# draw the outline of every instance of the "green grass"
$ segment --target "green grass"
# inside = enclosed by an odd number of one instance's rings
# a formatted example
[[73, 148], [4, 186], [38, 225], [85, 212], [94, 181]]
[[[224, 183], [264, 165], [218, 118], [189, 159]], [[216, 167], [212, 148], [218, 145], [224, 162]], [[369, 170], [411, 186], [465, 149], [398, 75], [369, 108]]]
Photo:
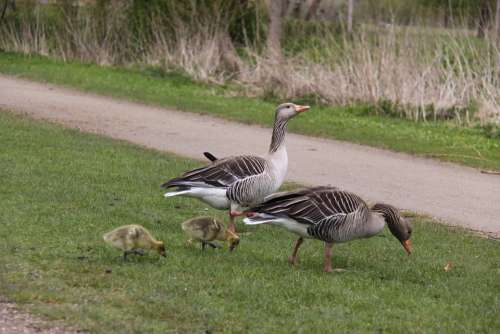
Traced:
[[[188, 111], [209, 114], [246, 123], [253, 123], [269, 126], [272, 122], [276, 102], [270, 102], [238, 96], [234, 87], [219, 87], [196, 83], [179, 74], [166, 73], [156, 69], [135, 70], [105, 67], [75, 62], [64, 62], [35, 56], [29, 57], [11, 53], [0, 53], [0, 72], [21, 77], [72, 87], [86, 91]], [[367, 107], [348, 108], [316, 106], [305, 116], [290, 123], [290, 130], [294, 132], [337, 139], [409, 153], [422, 155], [476, 167], [500, 171], [500, 138], [489, 138], [481, 128], [465, 128], [442, 122], [432, 123], [418, 123], [398, 118], [377, 116]]]
[[[227, 249], [202, 251], [186, 246], [179, 222], [197, 215], [208, 214], [224, 218], [223, 213], [206, 209], [199, 201], [182, 198], [164, 199], [159, 184], [200, 163], [120, 142], [0, 112], [0, 179], [0, 294], [12, 299], [29, 311], [97, 333], [234, 332], [250, 333], [331, 332], [390, 332], [394, 333], [451, 332], [500, 332], [500, 249], [498, 241], [481, 238], [459, 229], [452, 229], [419, 217], [414, 223], [414, 253], [409, 258], [386, 229], [381, 236], [334, 246], [334, 266], [349, 269], [344, 274], [326, 274], [322, 272], [322, 243], [308, 240], [303, 246], [300, 265], [294, 269], [285, 262], [295, 237], [281, 229], [269, 227], [243, 228], [241, 247], [231, 254]], [[121, 224], [141, 223], [167, 244], [168, 257], [163, 259], [154, 254], [123, 263], [118, 251], [107, 247], [101, 240], [101, 234]], [[448, 262], [454, 263], [452, 269], [446, 273], [443, 269]]]

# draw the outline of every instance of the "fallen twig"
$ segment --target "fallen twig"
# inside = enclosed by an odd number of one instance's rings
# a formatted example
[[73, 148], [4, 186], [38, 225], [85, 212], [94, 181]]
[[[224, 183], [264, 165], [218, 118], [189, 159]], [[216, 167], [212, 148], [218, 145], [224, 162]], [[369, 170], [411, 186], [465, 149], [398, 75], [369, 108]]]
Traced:
[[424, 154], [424, 156], [429, 157], [451, 157], [464, 158], [477, 160], [484, 161], [492, 161], [489, 159], [467, 155], [453, 154]]
[[499, 171], [485, 170], [481, 170], [481, 173], [485, 174], [500, 175], [500, 172]]

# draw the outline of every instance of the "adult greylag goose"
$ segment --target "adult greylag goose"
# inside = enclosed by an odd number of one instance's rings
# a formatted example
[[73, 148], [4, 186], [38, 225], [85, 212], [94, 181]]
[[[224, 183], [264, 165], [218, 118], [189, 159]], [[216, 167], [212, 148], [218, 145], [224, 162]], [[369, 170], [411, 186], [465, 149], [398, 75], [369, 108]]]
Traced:
[[376, 204], [370, 207], [358, 195], [331, 187], [316, 187], [304, 189], [279, 193], [270, 196], [262, 203], [247, 210], [244, 223], [249, 225], [264, 224], [271, 224], [283, 227], [299, 236], [289, 260], [292, 265], [298, 264], [298, 249], [305, 238], [317, 239], [325, 242], [324, 269], [327, 273], [332, 271], [331, 257], [333, 244], [376, 235], [387, 225], [391, 232], [400, 242], [409, 255], [411, 251], [411, 240], [412, 226], [402, 218], [399, 212], [395, 207], [385, 204]]
[[278, 106], [275, 113], [275, 119], [269, 151], [266, 157], [262, 157], [250, 155], [233, 156], [219, 159], [210, 154], [204, 154], [212, 163], [203, 167], [186, 172], [181, 176], [170, 180], [163, 184], [163, 188], [176, 188], [175, 191], [167, 192], [164, 197], [179, 196], [194, 197], [217, 209], [224, 210], [229, 209], [229, 229], [235, 233], [234, 218], [241, 214], [241, 209], [260, 203], [265, 197], [279, 189], [283, 182], [287, 171], [288, 161], [287, 152], [285, 144], [285, 134], [288, 121], [295, 116], [308, 110], [310, 106], [303, 106], [290, 103], [285, 103]]

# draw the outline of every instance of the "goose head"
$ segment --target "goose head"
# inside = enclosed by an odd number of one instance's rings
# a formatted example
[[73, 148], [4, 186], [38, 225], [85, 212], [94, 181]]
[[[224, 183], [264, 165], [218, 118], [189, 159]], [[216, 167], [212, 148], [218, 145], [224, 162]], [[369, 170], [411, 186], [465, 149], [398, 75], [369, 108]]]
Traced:
[[166, 257], [166, 250], [163, 242], [159, 242], [157, 248], [157, 250], [159, 254], [160, 255], [164, 257]]
[[232, 251], [239, 245], [240, 240], [239, 236], [235, 234], [235, 233], [228, 229], [227, 229], [225, 233], [225, 237], [228, 242], [229, 246], [229, 250]]
[[400, 214], [398, 209], [390, 205], [384, 204], [376, 204], [372, 207], [372, 211], [379, 212], [383, 217], [388, 227], [391, 232], [400, 242], [408, 254], [409, 255], [411, 254], [412, 244], [410, 239], [412, 234], [412, 227], [410, 223], [406, 221]]
[[310, 109], [310, 107], [309, 106], [297, 105], [293, 103], [284, 103], [279, 105], [276, 109], [276, 118], [282, 120], [288, 120], [292, 118], [300, 113], [304, 112]]

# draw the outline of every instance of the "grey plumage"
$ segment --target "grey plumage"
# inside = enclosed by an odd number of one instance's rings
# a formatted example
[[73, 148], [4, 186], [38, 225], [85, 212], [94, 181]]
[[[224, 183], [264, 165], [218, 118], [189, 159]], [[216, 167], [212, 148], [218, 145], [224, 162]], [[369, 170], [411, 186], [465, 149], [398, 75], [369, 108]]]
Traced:
[[182, 196], [197, 198], [217, 209], [230, 209], [230, 227], [234, 232], [234, 217], [241, 214], [238, 210], [260, 203], [265, 197], [278, 189], [284, 180], [287, 169], [288, 159], [284, 141], [287, 122], [299, 113], [308, 110], [309, 106], [301, 106], [290, 103], [286, 103], [279, 106], [276, 110], [273, 132], [267, 158], [250, 155], [235, 156], [219, 159], [206, 151], [204, 155], [212, 162], [208, 165], [189, 171], [178, 177], [165, 182], [162, 187], [168, 189], [176, 187], [175, 191], [166, 192], [165, 197]]
[[326, 242], [335, 242], [347, 241], [361, 233], [361, 228], [363, 224], [368, 218], [369, 209], [366, 203], [357, 195], [331, 187], [317, 187], [276, 194], [269, 197], [262, 203], [249, 209], [248, 211], [260, 214], [265, 217], [272, 216], [278, 218], [289, 218], [307, 226], [307, 232], [309, 236]]
[[212, 187], [225, 188], [229, 199], [243, 205], [254, 204], [253, 199], [256, 197], [263, 197], [269, 193], [259, 194], [259, 187], [252, 187], [257, 183], [264, 183], [269, 180], [265, 173], [267, 162], [264, 158], [255, 156], [243, 155], [244, 156], [229, 157], [222, 159], [218, 159], [211, 164], [185, 173], [181, 177], [175, 178], [163, 184], [162, 188], [179, 187]]
[[[406, 223], [396, 208], [390, 205], [379, 203], [370, 208], [366, 202], [357, 195], [334, 187], [316, 187], [280, 193], [268, 196], [264, 202], [247, 210], [248, 217], [244, 220], [246, 224], [253, 224], [268, 223], [282, 226], [300, 235], [300, 237], [292, 257], [296, 263], [296, 254], [304, 236], [324, 241], [331, 248], [332, 243], [343, 242], [359, 238], [370, 237], [381, 231], [386, 223], [392, 233], [402, 244], [409, 254], [411, 250], [410, 240], [412, 229], [410, 224]], [[325, 270], [331, 271], [331, 267], [325, 263]]]

